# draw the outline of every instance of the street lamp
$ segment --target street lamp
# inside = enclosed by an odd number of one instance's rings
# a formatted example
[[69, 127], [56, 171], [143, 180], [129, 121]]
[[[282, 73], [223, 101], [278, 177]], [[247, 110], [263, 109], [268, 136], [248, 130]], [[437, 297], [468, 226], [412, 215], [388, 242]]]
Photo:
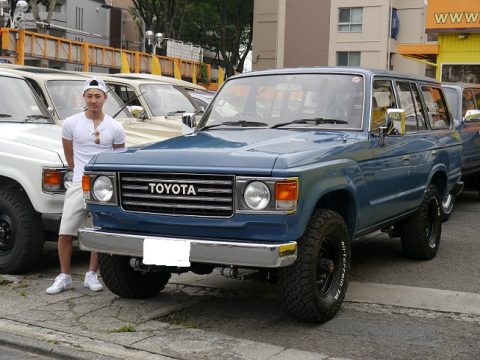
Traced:
[[145, 32], [145, 37], [149, 46], [153, 45], [153, 55], [156, 55], [156, 48], [162, 48], [161, 43], [164, 39], [164, 37], [162, 33], [157, 33], [154, 35], [153, 31], [149, 30]]
[[10, 19], [10, 25], [11, 29], [16, 27], [16, 22], [19, 21], [21, 26], [24, 19], [24, 13], [27, 12], [28, 8], [28, 4], [26, 1], [20, 0], [18, 1], [17, 1], [15, 10], [13, 16], [11, 16], [7, 13], [3, 14], [3, 8], [7, 7], [6, 6], [5, 3], [9, 4], [8, 3], [8, 1], [0, 1], [1, 14], [7, 19]]

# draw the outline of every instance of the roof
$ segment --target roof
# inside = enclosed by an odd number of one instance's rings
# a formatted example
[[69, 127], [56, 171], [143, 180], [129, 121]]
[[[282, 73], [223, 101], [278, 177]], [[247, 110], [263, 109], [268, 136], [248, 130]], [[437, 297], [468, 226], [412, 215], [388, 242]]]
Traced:
[[404, 73], [382, 69], [374, 69], [358, 67], [345, 67], [337, 66], [335, 67], [307, 67], [289, 68], [254, 71], [233, 76], [227, 79], [227, 81], [231, 79], [240, 78], [259, 76], [285, 74], [319, 74], [323, 73], [348, 74], [353, 74], [362, 75], [366, 77], [381, 76], [396, 77], [400, 78], [440, 84], [436, 79], [424, 76], [413, 74]]
[[480, 89], [480, 84], [471, 83], [457, 82], [442, 82], [442, 87], [447, 87], [461, 89], [469, 88], [473, 88]]
[[184, 87], [206, 91], [204, 87], [184, 80], [180, 80], [175, 78], [164, 76], [152, 74], [140, 73], [117, 73], [115, 74], [109, 74], [113, 77], [132, 79], [147, 79], [160, 81], [170, 83], [170, 84]]
[[79, 73], [69, 72], [53, 69], [34, 67], [17, 65], [7, 64], [0, 64], [0, 71], [9, 72], [7, 73], [15, 74], [26, 77], [32, 77], [37, 79], [52, 80], [83, 80], [87, 77]]

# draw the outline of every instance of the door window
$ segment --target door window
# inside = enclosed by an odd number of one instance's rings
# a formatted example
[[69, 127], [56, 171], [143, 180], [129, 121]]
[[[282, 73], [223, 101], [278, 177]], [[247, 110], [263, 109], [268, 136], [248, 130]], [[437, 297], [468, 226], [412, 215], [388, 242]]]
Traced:
[[442, 92], [440, 88], [432, 86], [427, 86], [423, 85], [422, 88], [422, 92], [425, 102], [427, 109], [428, 117], [428, 121], [432, 129], [445, 129], [450, 127], [450, 120], [448, 111], [444, 97]]
[[421, 114], [421, 108], [419, 98], [419, 94], [415, 84], [408, 82], [397, 82], [396, 87], [399, 98], [400, 106], [405, 112], [405, 129], [406, 133], [413, 132], [420, 130], [424, 130], [425, 126]]

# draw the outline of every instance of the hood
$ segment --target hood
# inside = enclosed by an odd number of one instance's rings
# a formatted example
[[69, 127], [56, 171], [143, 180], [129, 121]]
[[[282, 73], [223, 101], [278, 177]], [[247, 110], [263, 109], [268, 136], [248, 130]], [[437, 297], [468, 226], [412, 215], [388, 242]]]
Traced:
[[286, 168], [307, 163], [313, 161], [313, 153], [317, 157], [333, 156], [339, 149], [344, 147], [348, 138], [352, 139], [356, 133], [324, 131], [311, 132], [274, 129], [251, 129], [239, 130], [233, 130], [200, 132], [171, 139], [142, 147], [137, 147], [102, 153], [92, 160], [94, 170], [111, 170], [120, 168], [126, 171], [134, 171], [138, 169], [145, 171], [152, 171], [164, 169], [171, 171], [191, 171], [200, 172], [205, 171], [245, 173], [251, 173], [269, 175], [274, 167], [279, 168]]
[[125, 130], [126, 140], [126, 146], [134, 146], [147, 144], [164, 140], [181, 135], [182, 131], [180, 118], [172, 119], [174, 118], [165, 119], [163, 116], [161, 119], [145, 120], [130, 119], [129, 121], [123, 121], [121, 122]]
[[[0, 123], [0, 139], [3, 139], [21, 144], [57, 153], [61, 160], [66, 164], [64, 156], [62, 141], [62, 131], [59, 126], [52, 124], [15, 123]], [[32, 151], [32, 157], [34, 154]]]

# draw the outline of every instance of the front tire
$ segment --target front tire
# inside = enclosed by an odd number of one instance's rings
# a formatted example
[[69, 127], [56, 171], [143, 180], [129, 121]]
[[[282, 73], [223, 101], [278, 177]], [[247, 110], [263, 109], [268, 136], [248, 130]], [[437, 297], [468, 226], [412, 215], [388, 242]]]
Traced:
[[323, 209], [319, 209], [314, 212], [305, 232], [298, 244], [298, 257], [293, 265], [279, 269], [279, 284], [283, 299], [289, 313], [297, 319], [308, 322], [323, 323], [333, 318], [340, 307], [346, 293], [350, 271], [351, 251], [351, 244], [346, 225], [342, 217], [334, 211]]
[[44, 242], [44, 232], [39, 214], [34, 209], [25, 192], [21, 189], [11, 187], [0, 190], [0, 273], [21, 273], [32, 268], [37, 262], [42, 254]]
[[401, 241], [404, 254], [409, 258], [423, 260], [429, 260], [435, 257], [440, 244], [441, 234], [442, 219], [441, 200], [436, 186], [432, 184], [426, 190], [423, 201], [415, 213], [405, 220], [400, 226]]
[[102, 279], [109, 290], [120, 297], [135, 299], [140, 299], [154, 296], [164, 288], [170, 278], [171, 274], [166, 271], [144, 271], [133, 268], [130, 264], [131, 257], [103, 254], [99, 254], [99, 265]]

